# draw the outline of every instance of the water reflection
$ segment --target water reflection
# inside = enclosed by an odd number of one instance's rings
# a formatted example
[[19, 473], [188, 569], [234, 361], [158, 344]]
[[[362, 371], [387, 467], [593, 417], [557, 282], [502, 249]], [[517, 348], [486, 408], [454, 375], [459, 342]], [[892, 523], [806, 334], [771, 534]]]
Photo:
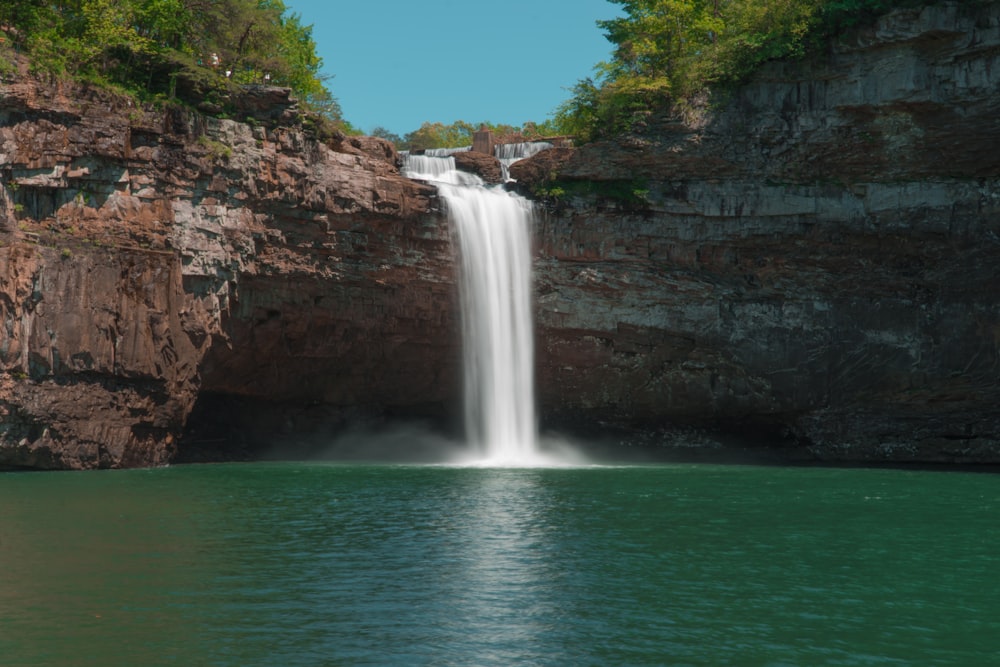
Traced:
[[445, 580], [447, 596], [453, 600], [453, 611], [445, 621], [455, 637], [486, 664], [513, 664], [517, 661], [536, 660], [544, 655], [543, 633], [551, 630], [557, 611], [550, 595], [551, 586], [559, 576], [557, 559], [552, 558], [554, 547], [550, 539], [551, 525], [547, 511], [552, 499], [541, 478], [542, 471], [486, 469], [469, 472], [467, 481], [462, 487], [462, 513], [457, 516], [454, 534], [451, 539], [454, 560], [458, 565]]
[[21, 665], [254, 664], [407, 664], [468, 665], [553, 664], [551, 654], [562, 611], [556, 596], [562, 576], [556, 501], [545, 470], [433, 467], [277, 465], [273, 466], [210, 466], [173, 470], [8, 477], [0, 488], [0, 567], [0, 653]]

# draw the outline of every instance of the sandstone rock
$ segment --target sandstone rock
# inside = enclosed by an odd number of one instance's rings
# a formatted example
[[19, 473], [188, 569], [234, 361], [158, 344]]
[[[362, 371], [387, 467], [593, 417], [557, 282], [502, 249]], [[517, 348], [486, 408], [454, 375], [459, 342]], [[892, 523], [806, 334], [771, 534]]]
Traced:
[[452, 155], [457, 169], [477, 175], [487, 183], [498, 184], [503, 182], [502, 167], [498, 159], [492, 155], [473, 151], [460, 151]]
[[566, 147], [555, 147], [540, 152], [530, 158], [516, 162], [510, 166], [509, 171], [511, 178], [515, 180], [529, 192], [534, 188], [551, 180], [562, 170], [566, 163], [574, 154], [574, 149]]
[[298, 102], [291, 97], [291, 88], [266, 85], [245, 85], [240, 87], [232, 97], [232, 104], [237, 118], [244, 119], [250, 118], [262, 122], [279, 122], [287, 124], [293, 121], [298, 111]]
[[[556, 179], [594, 184], [631, 183], [643, 206], [613, 206], [598, 196], [575, 197], [540, 220], [538, 277], [539, 373], [541, 413], [554, 423], [614, 424], [658, 429], [681, 424], [761, 436], [790, 455], [835, 460], [1000, 461], [1000, 314], [995, 286], [1000, 278], [1000, 158], [993, 139], [1000, 136], [1000, 6], [972, 8], [945, 2], [925, 9], [894, 12], [866, 31], [837, 45], [828, 59], [768, 64], [720, 110], [705, 110], [695, 123], [667, 117], [651, 124], [649, 133], [625, 141], [596, 143], [559, 156]], [[549, 150], [513, 168], [520, 182], [545, 177], [555, 156]]]
[[[294, 126], [265, 127], [207, 118], [177, 108], [161, 112], [136, 108], [127, 99], [64, 84], [55, 87], [24, 77], [0, 85], [0, 165], [5, 179], [0, 194], [0, 368], [0, 467], [77, 468], [157, 465], [200, 445], [182, 439], [198, 398], [208, 391], [275, 404], [284, 399], [339, 407], [366, 404], [371, 415], [398, 409], [440, 414], [453, 394], [455, 347], [451, 292], [452, 268], [447, 227], [434, 211], [434, 189], [398, 176], [393, 151], [380, 140], [350, 139], [339, 153]], [[287, 100], [281, 89], [262, 90], [250, 115], [268, 115], [270, 102]]]
[[0, 311], [5, 327], [0, 345], [6, 371], [0, 390], [0, 410], [4, 415], [0, 441], [0, 465], [24, 467], [112, 467], [169, 462], [178, 432], [177, 416], [189, 410], [197, 392], [198, 364], [208, 339], [188, 336], [180, 267], [171, 254], [138, 250], [98, 250], [63, 256], [58, 250], [31, 244], [17, 244], [0, 251]]
[[392, 165], [397, 164], [399, 157], [394, 145], [388, 140], [377, 137], [355, 136], [343, 136], [333, 143], [340, 152], [364, 155], [376, 160]]

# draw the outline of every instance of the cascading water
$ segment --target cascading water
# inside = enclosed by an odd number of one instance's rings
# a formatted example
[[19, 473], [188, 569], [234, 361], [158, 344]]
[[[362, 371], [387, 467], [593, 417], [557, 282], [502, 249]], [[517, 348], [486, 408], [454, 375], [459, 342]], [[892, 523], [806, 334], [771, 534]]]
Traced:
[[531, 297], [531, 242], [532, 206], [528, 200], [499, 188], [486, 187], [479, 177], [456, 170], [453, 157], [406, 156], [404, 170], [409, 177], [433, 182], [446, 202], [457, 243], [460, 268], [460, 294], [462, 310], [465, 411], [467, 437], [488, 464], [529, 465], [541, 461], [537, 449], [537, 428], [534, 411], [534, 354]]
[[509, 180], [509, 167], [519, 160], [530, 157], [545, 149], [553, 147], [553, 144], [546, 142], [536, 141], [534, 142], [528, 142], [505, 144], [499, 144], [495, 147], [494, 152], [501, 164], [502, 173], [504, 180]]

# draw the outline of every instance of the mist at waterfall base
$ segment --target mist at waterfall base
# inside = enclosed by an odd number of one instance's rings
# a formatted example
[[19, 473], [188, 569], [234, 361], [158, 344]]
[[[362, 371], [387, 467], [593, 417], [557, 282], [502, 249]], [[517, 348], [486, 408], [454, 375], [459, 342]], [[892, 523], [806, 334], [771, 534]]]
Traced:
[[[688, 464], [582, 465], [537, 436], [530, 392], [531, 363], [513, 341], [524, 334], [494, 336], [489, 317], [530, 326], [530, 311], [522, 304], [482, 299], [468, 308], [478, 321], [463, 320], [463, 334], [477, 342], [466, 347], [466, 437], [451, 439], [426, 428], [355, 429], [332, 442], [329, 462], [272, 461], [70, 473], [0, 473], [0, 664], [24, 667], [355, 665], [421, 666], [736, 665], [984, 665], [1000, 654], [1000, 599], [988, 584], [995, 576], [1000, 539], [995, 520], [1000, 497], [995, 475], [907, 470]], [[467, 290], [518, 293], [526, 280], [519, 248], [525, 232], [521, 202], [490, 199], [491, 192], [475, 181], [455, 186], [456, 248], [474, 258], [482, 248], [465, 249], [463, 211], [486, 207], [514, 222], [493, 245], [508, 267]], [[396, 465], [463, 460], [467, 465]]]
[[[579, 464], [585, 460], [565, 442], [554, 438], [539, 440], [534, 402], [534, 340], [532, 306], [532, 202], [497, 186], [489, 187], [477, 176], [457, 170], [450, 150], [405, 156], [404, 173], [409, 177], [433, 183], [447, 206], [456, 258], [462, 334], [464, 440], [458, 443], [411, 426], [379, 431], [353, 431], [338, 437], [329, 450], [331, 456], [352, 459], [422, 461], [492, 466], [526, 466]], [[538, 150], [533, 144], [522, 144], [504, 149], [499, 156], [504, 172], [511, 163]]]
[[[315, 438], [300, 448], [285, 443], [263, 458], [328, 460], [508, 467], [578, 466], [591, 464], [691, 460], [700, 449], [730, 461], [745, 460], [741, 442], [730, 448], [722, 439], [683, 431], [655, 436], [655, 447], [635, 446], [631, 437], [621, 438], [609, 430], [585, 439], [554, 432], [539, 433], [535, 407], [532, 260], [534, 212], [532, 202], [500, 185], [488, 185], [476, 175], [458, 170], [453, 155], [471, 148], [430, 149], [421, 154], [404, 154], [403, 174], [434, 185], [445, 204], [451, 227], [461, 325], [463, 384], [462, 437], [445, 434], [440, 428], [416, 422], [385, 425], [359, 424], [332, 434], [318, 447]], [[506, 182], [512, 164], [553, 146], [543, 141], [496, 145], [495, 154]]]

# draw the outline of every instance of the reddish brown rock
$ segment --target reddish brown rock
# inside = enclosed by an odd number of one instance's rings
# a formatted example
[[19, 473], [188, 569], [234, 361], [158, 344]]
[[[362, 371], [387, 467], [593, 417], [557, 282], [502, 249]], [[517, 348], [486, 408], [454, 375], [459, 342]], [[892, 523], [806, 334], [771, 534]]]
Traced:
[[387, 165], [396, 165], [399, 160], [399, 156], [392, 142], [378, 137], [356, 136], [340, 136], [331, 143], [338, 152], [351, 153], [367, 156]]
[[230, 102], [234, 115], [241, 120], [250, 119], [260, 122], [289, 124], [297, 120], [300, 113], [297, 102], [292, 96], [290, 88], [266, 85], [248, 85], [237, 88], [230, 97]]
[[574, 149], [566, 147], [555, 147], [540, 152], [530, 158], [516, 162], [510, 166], [509, 171], [511, 178], [517, 181], [519, 185], [526, 186], [530, 190], [554, 178], [560, 172], [567, 162], [574, 154]]
[[199, 362], [208, 342], [187, 309], [180, 266], [171, 253], [116, 248], [73, 250], [79, 243], [69, 240], [63, 250], [30, 243], [16, 243], [0, 251], [0, 311], [5, 327], [0, 345], [5, 367], [0, 397], [3, 426], [0, 462], [8, 466], [43, 467], [112, 467], [166, 463], [174, 453], [179, 428], [198, 391]]
[[491, 184], [498, 184], [503, 182], [502, 166], [497, 158], [492, 155], [473, 151], [460, 151], [452, 154], [457, 169], [478, 175], [485, 182]]
[[295, 126], [268, 128], [208, 118], [176, 108], [163, 112], [134, 108], [128, 100], [80, 88], [42, 85], [26, 76], [0, 86], [0, 166], [4, 176], [0, 199], [0, 369], [0, 467], [82, 468], [158, 465], [199, 444], [179, 445], [199, 396], [212, 392], [275, 404], [285, 400], [349, 409], [363, 402], [369, 414], [408, 410], [440, 413], [453, 394], [452, 266], [446, 224], [432, 210], [435, 192], [398, 175], [394, 151], [380, 140], [348, 139], [326, 145]]

